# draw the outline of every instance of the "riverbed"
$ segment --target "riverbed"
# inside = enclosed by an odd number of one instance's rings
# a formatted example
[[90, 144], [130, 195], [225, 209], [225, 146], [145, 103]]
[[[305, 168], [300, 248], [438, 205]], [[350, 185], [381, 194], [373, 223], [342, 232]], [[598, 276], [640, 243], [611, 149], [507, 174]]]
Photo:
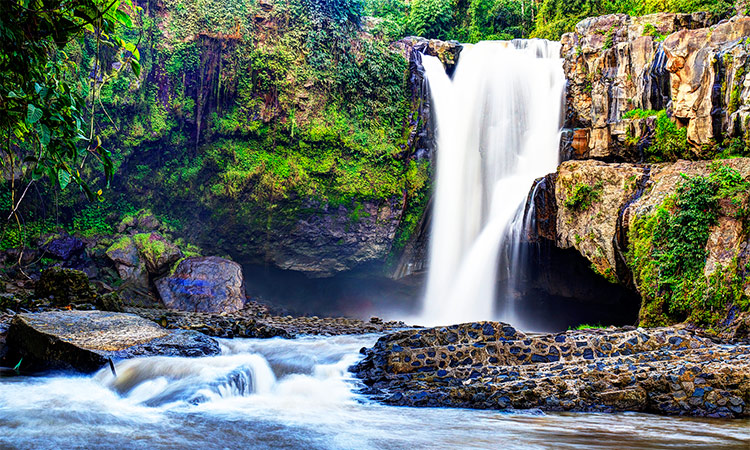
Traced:
[[535, 410], [508, 412], [439, 408], [416, 408], [383, 406], [357, 394], [357, 382], [346, 369], [358, 360], [360, 348], [373, 345], [378, 335], [266, 339], [221, 340], [222, 352], [219, 356], [200, 358], [151, 357], [122, 361], [115, 365], [116, 377], [108, 366], [92, 376], [58, 373], [37, 377], [0, 378], [0, 448], [41, 449], [127, 448], [132, 449], [209, 448], [310, 449], [413, 449], [417, 448], [472, 449], [611, 449], [634, 448], [655, 449], [700, 448], [713, 449], [750, 449], [750, 420], [713, 420], [628, 413], [624, 414], [544, 413]]

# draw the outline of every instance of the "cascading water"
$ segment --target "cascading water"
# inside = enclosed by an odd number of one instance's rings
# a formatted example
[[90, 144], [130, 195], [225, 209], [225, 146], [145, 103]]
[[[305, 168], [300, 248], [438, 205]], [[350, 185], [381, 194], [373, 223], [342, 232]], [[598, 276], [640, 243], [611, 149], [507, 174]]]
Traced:
[[[534, 179], [554, 171], [558, 163], [562, 103], [565, 83], [559, 43], [536, 39], [526, 40], [481, 42], [463, 49], [452, 81], [437, 58], [424, 56], [423, 61], [433, 100], [437, 129], [437, 167], [428, 279], [421, 320], [426, 324], [444, 324], [495, 318], [495, 288], [500, 250], [512, 235], [520, 236], [523, 224], [523, 205]], [[513, 321], [512, 309], [505, 309], [503, 320]], [[508, 261], [500, 268], [510, 274], [513, 261]]]

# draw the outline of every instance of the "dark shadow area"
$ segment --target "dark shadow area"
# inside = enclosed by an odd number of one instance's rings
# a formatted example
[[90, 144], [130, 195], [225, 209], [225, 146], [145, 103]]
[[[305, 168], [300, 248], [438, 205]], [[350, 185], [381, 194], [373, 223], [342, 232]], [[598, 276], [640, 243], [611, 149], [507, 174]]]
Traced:
[[632, 290], [619, 284], [613, 284], [592, 270], [590, 262], [573, 249], [560, 249], [547, 242], [536, 244], [526, 244], [522, 252], [525, 256], [527, 269], [515, 284], [515, 288], [510, 288], [507, 280], [501, 281], [498, 287], [498, 311], [503, 311], [505, 299], [510, 297], [515, 303], [515, 310], [519, 328], [534, 331], [563, 331], [583, 324], [607, 326], [612, 325], [622, 326], [636, 324], [640, 305], [640, 296]]
[[[641, 300], [637, 293], [621, 285], [611, 283], [591, 269], [590, 262], [573, 249], [560, 249], [546, 242], [538, 244], [525, 244], [523, 251], [525, 268], [519, 280], [510, 288], [507, 278], [499, 280], [497, 290], [498, 298], [497, 311], [502, 312], [509, 297], [515, 302], [516, 320], [511, 324], [523, 330], [546, 332], [564, 331], [582, 324], [612, 326], [636, 325]], [[372, 316], [401, 319], [417, 316], [426, 277], [422, 274], [409, 276], [396, 281], [382, 275], [378, 265], [366, 266], [350, 272], [328, 278], [309, 278], [302, 273], [255, 265], [245, 264], [244, 270], [248, 296], [267, 305], [277, 315], [340, 316], [368, 319]]]
[[414, 275], [395, 281], [382, 275], [375, 266], [363, 267], [343, 274], [327, 278], [309, 278], [302, 273], [255, 265], [243, 265], [248, 296], [252, 299], [268, 305], [274, 314], [280, 314], [330, 316], [341, 316], [368, 319], [372, 316], [403, 317], [413, 314], [422, 293], [423, 277], [419, 275]]

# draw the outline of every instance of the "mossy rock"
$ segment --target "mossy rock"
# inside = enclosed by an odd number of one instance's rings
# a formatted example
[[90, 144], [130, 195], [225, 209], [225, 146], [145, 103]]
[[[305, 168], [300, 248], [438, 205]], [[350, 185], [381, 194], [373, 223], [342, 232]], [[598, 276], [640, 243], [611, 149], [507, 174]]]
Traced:
[[132, 267], [138, 266], [139, 262], [138, 250], [133, 239], [129, 236], [122, 236], [109, 246], [105, 253], [113, 262]]
[[97, 297], [89, 282], [88, 276], [83, 272], [76, 270], [58, 267], [51, 267], [43, 271], [35, 289], [35, 295], [39, 298], [51, 298], [54, 305], [61, 306], [65, 306], [75, 302], [91, 302]]
[[158, 230], [161, 226], [160, 222], [152, 212], [148, 209], [144, 209], [139, 211], [136, 215], [137, 225], [140, 230], [147, 231]]
[[167, 240], [157, 232], [150, 233], [140, 233], [133, 236], [133, 240], [141, 258], [141, 260], [145, 262], [148, 272], [152, 274], [162, 274], [168, 272], [172, 265], [184, 256], [179, 248]]
[[120, 234], [121, 233], [125, 232], [128, 228], [134, 228], [137, 224], [137, 220], [134, 216], [130, 215], [126, 215], [117, 226], [117, 230]]

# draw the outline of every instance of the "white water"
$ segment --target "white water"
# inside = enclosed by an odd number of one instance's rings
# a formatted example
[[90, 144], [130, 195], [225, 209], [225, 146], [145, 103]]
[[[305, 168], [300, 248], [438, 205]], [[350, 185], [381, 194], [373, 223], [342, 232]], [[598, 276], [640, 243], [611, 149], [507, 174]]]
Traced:
[[565, 83], [559, 43], [539, 40], [509, 42], [489, 41], [464, 47], [452, 81], [437, 58], [424, 56], [423, 61], [432, 96], [437, 126], [437, 169], [427, 288], [420, 323], [437, 325], [497, 318], [515, 323], [512, 307], [504, 309], [500, 318], [495, 310], [495, 289], [498, 270], [511, 274], [513, 261], [498, 268], [500, 250], [512, 234], [519, 235], [523, 224], [523, 205], [534, 180], [555, 170], [558, 162], [562, 104]]
[[652, 416], [643, 414], [543, 414], [537, 411], [500, 412], [446, 408], [416, 408], [383, 406], [354, 393], [356, 385], [346, 367], [358, 360], [360, 346], [372, 346], [377, 336], [342, 336], [318, 338], [222, 341], [222, 355], [203, 358], [142, 358], [116, 363], [117, 378], [113, 377], [108, 367], [91, 376], [60, 373], [39, 378], [29, 377], [0, 378], [0, 448], [30, 449], [150, 449], [220, 448], [285, 449], [547, 449], [696, 448], [715, 449], [746, 448], [750, 435], [750, 422]]

